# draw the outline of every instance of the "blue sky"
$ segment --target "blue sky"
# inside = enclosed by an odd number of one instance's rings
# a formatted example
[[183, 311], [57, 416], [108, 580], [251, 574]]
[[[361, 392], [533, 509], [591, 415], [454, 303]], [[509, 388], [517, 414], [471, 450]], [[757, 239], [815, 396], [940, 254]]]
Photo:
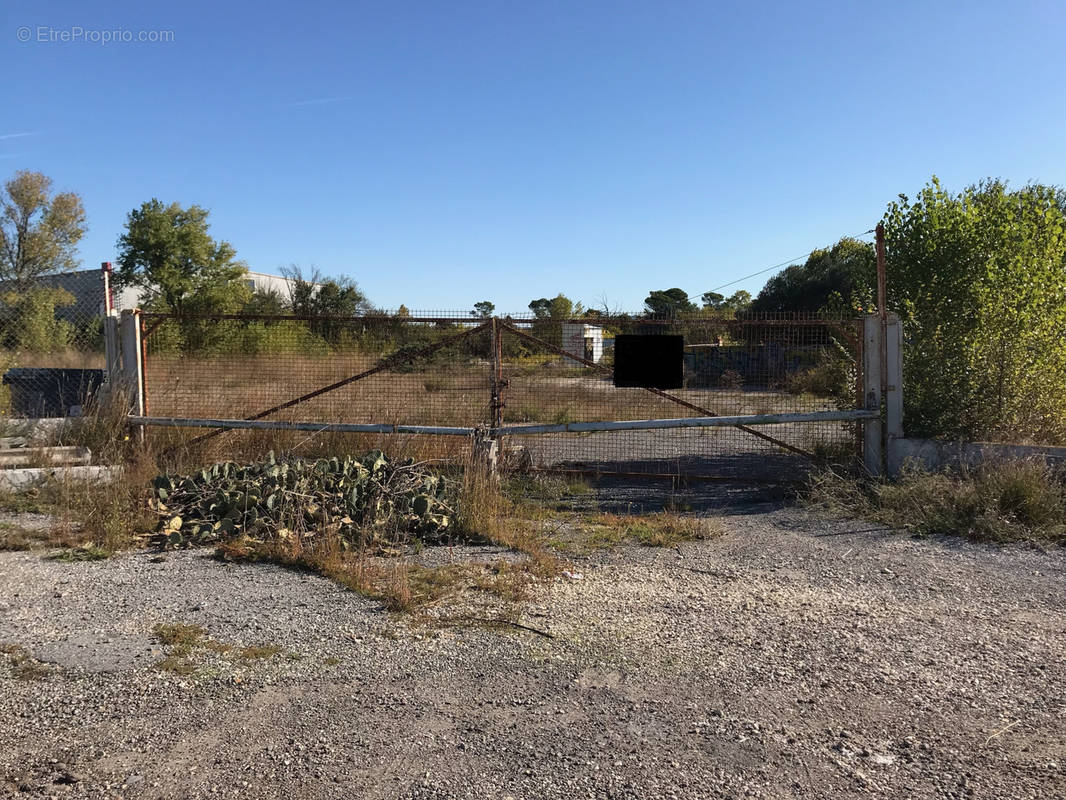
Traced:
[[[952, 190], [987, 176], [1066, 185], [1066, 3], [865, 3], [525, 2], [237, 3], [82, 2], [8, 2], [0, 12], [3, 65], [0, 174], [36, 169], [83, 196], [91, 227], [80, 248], [85, 267], [112, 259], [127, 212], [152, 197], [210, 208], [214, 236], [229, 240], [252, 269], [271, 272], [291, 263], [353, 277], [378, 307], [463, 310], [487, 298], [501, 310], [524, 310], [530, 299], [562, 292], [589, 305], [636, 310], [649, 290], [679, 286], [694, 295], [873, 226], [898, 192], [914, 194], [934, 172]], [[59, 40], [77, 27], [87, 31], [172, 31], [172, 41], [156, 43]], [[758, 291], [768, 274], [728, 287]]]

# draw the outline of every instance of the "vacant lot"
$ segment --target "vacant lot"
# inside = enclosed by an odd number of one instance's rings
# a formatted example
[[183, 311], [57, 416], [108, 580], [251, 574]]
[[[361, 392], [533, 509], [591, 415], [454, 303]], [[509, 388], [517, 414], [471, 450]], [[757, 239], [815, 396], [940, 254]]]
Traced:
[[[1017, 547], [1001, 548], [906, 538], [862, 523], [830, 523], [797, 510], [724, 516], [725, 537], [664, 549], [628, 547], [596, 552], [540, 591], [519, 621], [530, 628], [430, 627], [386, 615], [376, 605], [321, 578], [273, 567], [224, 564], [197, 550], [158, 557], [143, 552], [98, 562], [65, 564], [28, 553], [0, 553], [0, 791], [31, 796], [529, 798], [763, 797], [1042, 798], [1066, 796], [1066, 554]], [[439, 561], [479, 554], [439, 548], [427, 556]]]

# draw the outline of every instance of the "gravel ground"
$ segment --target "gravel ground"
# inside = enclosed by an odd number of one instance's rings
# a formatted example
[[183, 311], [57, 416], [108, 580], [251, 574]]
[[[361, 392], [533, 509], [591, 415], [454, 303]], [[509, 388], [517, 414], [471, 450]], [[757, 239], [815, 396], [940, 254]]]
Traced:
[[[159, 557], [142, 551], [99, 563], [57, 563], [30, 553], [0, 553], [0, 642], [21, 646], [48, 669], [40, 680], [18, 679], [19, 650], [0, 659], [0, 793], [45, 797], [648, 798], [755, 797], [1066, 798], [1066, 629], [1066, 553], [913, 539], [858, 523], [828, 522], [797, 510], [722, 515], [725, 537], [669, 549], [623, 547], [575, 561], [566, 576], [542, 587], [521, 622], [540, 631], [418, 627], [383, 613], [376, 604], [315, 576], [264, 565], [228, 565], [195, 550]], [[218, 642], [281, 647], [273, 657], [244, 660], [231, 653], [203, 652], [197, 673], [182, 677], [152, 667], [167, 653], [149, 634], [158, 622], [198, 623]], [[435, 560], [468, 555], [440, 550]]]

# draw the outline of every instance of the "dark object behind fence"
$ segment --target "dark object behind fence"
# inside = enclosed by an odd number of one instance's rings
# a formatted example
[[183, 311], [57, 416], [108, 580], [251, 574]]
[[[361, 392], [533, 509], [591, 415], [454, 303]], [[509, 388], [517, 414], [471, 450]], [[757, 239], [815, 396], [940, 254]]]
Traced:
[[622, 334], [615, 337], [614, 353], [614, 387], [653, 388], [663, 390], [682, 388], [684, 378], [684, 337], [676, 335], [654, 335]]
[[34, 418], [71, 416], [72, 411], [76, 414], [90, 401], [104, 381], [104, 369], [39, 368], [24, 367], [10, 369], [3, 376], [3, 384], [10, 387], [12, 416]]

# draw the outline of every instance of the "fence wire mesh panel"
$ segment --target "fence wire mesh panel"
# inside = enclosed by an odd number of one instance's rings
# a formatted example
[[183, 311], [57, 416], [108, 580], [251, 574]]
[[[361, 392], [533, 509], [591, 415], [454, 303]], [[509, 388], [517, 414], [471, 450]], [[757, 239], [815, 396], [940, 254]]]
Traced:
[[[861, 325], [860, 321], [791, 317], [740, 319], [704, 316], [669, 320], [623, 317], [562, 322], [516, 321], [504, 327], [504, 421], [516, 423], [560, 423], [715, 416], [773, 415], [858, 409], [860, 403]], [[505, 452], [533, 467], [606, 473], [647, 474], [760, 481], [797, 479], [815, 460], [853, 461], [858, 455], [858, 422], [818, 421], [760, 426], [685, 428], [510, 436], [505, 438]], [[683, 374], [679, 389], [616, 388], [612, 376], [618, 335], [681, 336], [683, 341]]]
[[100, 270], [85, 270], [38, 277], [23, 284], [12, 281], [0, 282], [0, 360], [2, 375], [0, 386], [0, 414], [7, 417], [30, 418], [76, 416], [95, 399], [105, 381], [105, 290]]
[[[169, 417], [441, 427], [471, 427], [485, 424], [489, 418], [491, 334], [486, 320], [463, 317], [396, 317], [318, 318], [225, 316], [192, 318], [145, 314], [145, 398], [147, 415]], [[460, 458], [469, 444], [463, 437], [416, 436], [400, 433], [350, 434], [304, 432], [260, 431], [243, 437], [247, 444], [268, 440], [313, 451], [333, 446], [347, 449], [377, 447], [418, 458]], [[243, 450], [239, 433], [226, 433], [229, 450]]]
[[[565, 424], [830, 412], [857, 409], [861, 404], [861, 324], [859, 320], [806, 317], [743, 318], [700, 316], [663, 320], [633, 315], [564, 320], [517, 315], [493, 319], [418, 313], [344, 318], [144, 315], [146, 413], [147, 417], [300, 423], [304, 430], [223, 433], [231, 453], [271, 442], [280, 447], [383, 447], [418, 458], [458, 459], [468, 454], [469, 436], [433, 435], [482, 427], [499, 432], [504, 465], [511, 468], [752, 480], [796, 479], [814, 460], [854, 461], [858, 455], [858, 422], [824, 419], [780, 424], [570, 433], [550, 429]], [[613, 377], [618, 336], [680, 337], [677, 389], [619, 388]], [[422, 426], [421, 432], [315, 433], [314, 424]]]

